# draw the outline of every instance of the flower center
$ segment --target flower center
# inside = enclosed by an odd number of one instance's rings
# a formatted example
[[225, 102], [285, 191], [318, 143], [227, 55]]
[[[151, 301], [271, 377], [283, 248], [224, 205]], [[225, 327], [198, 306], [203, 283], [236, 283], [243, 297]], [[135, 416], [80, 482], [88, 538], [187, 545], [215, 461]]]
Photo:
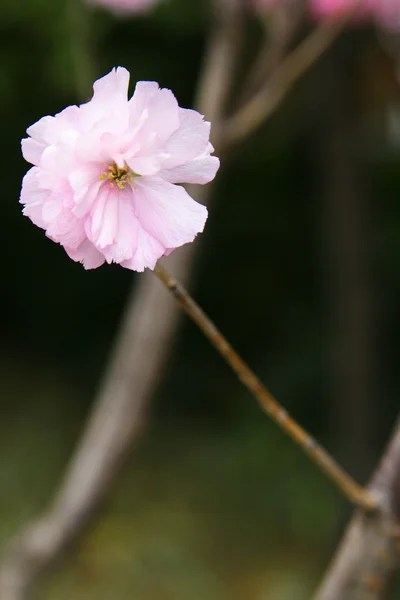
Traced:
[[135, 178], [139, 176], [138, 174], [133, 172], [126, 164], [120, 169], [115, 162], [112, 164], [107, 166], [107, 168], [101, 173], [100, 180], [103, 181], [109, 181], [109, 185], [113, 188], [115, 184], [119, 189], [124, 189], [126, 185], [130, 185]]

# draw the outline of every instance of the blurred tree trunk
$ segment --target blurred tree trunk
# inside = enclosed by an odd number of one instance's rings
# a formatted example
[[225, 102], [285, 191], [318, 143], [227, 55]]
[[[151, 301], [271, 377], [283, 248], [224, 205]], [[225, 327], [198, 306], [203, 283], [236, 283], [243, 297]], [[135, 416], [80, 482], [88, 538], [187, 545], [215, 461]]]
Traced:
[[[381, 388], [378, 397], [377, 379], [379, 360], [377, 301], [378, 290], [373, 281], [373, 260], [372, 211], [368, 201], [366, 170], [362, 171], [363, 150], [362, 145], [363, 136], [360, 131], [361, 111], [368, 111], [368, 131], [373, 133], [386, 106], [386, 92], [391, 89], [382, 85], [382, 64], [376, 72], [369, 57], [354, 50], [354, 45], [346, 54], [342, 65], [338, 62], [328, 76], [334, 87], [329, 96], [324, 117], [325, 143], [320, 148], [324, 157], [323, 175], [325, 204], [324, 223], [327, 275], [326, 279], [330, 297], [333, 350], [334, 355], [332, 413], [338, 454], [344, 456], [345, 462], [355, 475], [363, 478], [376, 452], [376, 439], [379, 435], [382, 410], [377, 401], [384, 402], [385, 398]], [[377, 499], [378, 509], [370, 514], [357, 510], [347, 528], [317, 591], [314, 600], [384, 600], [391, 598], [399, 564], [400, 464], [400, 417], [380, 462], [368, 485], [369, 493]]]
[[371, 470], [376, 452], [377, 416], [375, 392], [376, 382], [376, 339], [377, 329], [371, 255], [372, 242], [371, 229], [371, 216], [366, 179], [362, 167], [360, 132], [358, 128], [359, 117], [356, 113], [355, 80], [358, 58], [353, 48], [341, 47], [332, 59], [333, 63], [327, 71], [331, 89], [325, 100], [324, 115], [325, 124], [320, 138], [322, 165], [323, 237], [325, 282], [327, 290], [331, 346], [330, 351], [330, 419], [334, 454], [355, 476], [364, 480]]

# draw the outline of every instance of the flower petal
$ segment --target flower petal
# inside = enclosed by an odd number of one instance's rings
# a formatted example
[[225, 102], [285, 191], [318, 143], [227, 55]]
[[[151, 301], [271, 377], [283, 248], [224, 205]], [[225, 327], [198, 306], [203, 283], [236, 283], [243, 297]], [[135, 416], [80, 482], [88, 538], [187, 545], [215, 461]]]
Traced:
[[206, 154], [187, 163], [171, 169], [160, 171], [159, 176], [171, 183], [181, 183], [206, 184], [213, 180], [220, 166], [220, 162], [217, 157]]
[[130, 126], [134, 128], [135, 134], [130, 145], [126, 147], [124, 155], [127, 163], [135, 172], [144, 175], [154, 175], [160, 170], [163, 160], [168, 156], [168, 151], [165, 147], [165, 143], [179, 127], [179, 109], [176, 98], [169, 89], [160, 89], [155, 82], [138, 82], [134, 94], [129, 102], [130, 112]]
[[139, 231], [137, 249], [135, 253], [131, 259], [121, 262], [122, 267], [141, 272], [146, 268], [153, 270], [159, 258], [164, 255], [164, 247], [141, 227]]
[[117, 199], [118, 221], [116, 234], [114, 242], [111, 246], [106, 247], [103, 251], [107, 261], [120, 263], [125, 260], [132, 258], [138, 247], [138, 241], [140, 224], [135, 214], [132, 196], [132, 192], [131, 188], [127, 188], [119, 190]]
[[101, 165], [89, 163], [84, 166], [84, 168], [74, 169], [68, 176], [68, 180], [73, 192], [74, 205], [71, 207], [75, 215], [81, 217], [85, 216], [90, 210], [96, 198], [103, 183], [100, 179], [101, 169]]
[[23, 156], [26, 161], [31, 163], [36, 166], [39, 166], [40, 160], [43, 153], [46, 147], [46, 143], [36, 141], [35, 139], [29, 138], [24, 138], [21, 142], [22, 152]]
[[102, 135], [108, 132], [118, 135], [124, 132], [129, 125], [129, 110], [127, 96], [130, 74], [124, 67], [119, 67], [95, 82], [93, 87], [94, 91], [94, 95], [90, 101], [84, 104], [80, 105], [80, 120], [85, 134], [87, 134], [88, 139], [83, 138], [80, 142], [81, 153], [86, 152], [98, 154], [98, 148]]
[[37, 167], [32, 167], [26, 174], [23, 179], [20, 199], [20, 203], [24, 204], [23, 214], [29, 217], [34, 224], [42, 228], [45, 228], [45, 223], [42, 216], [43, 204], [48, 199], [50, 192], [41, 188], [38, 183], [38, 175], [41, 173]]
[[131, 115], [131, 119], [135, 117], [135, 112], [146, 102], [145, 106], [143, 110], [147, 112], [147, 118], [141, 129], [140, 133], [143, 137], [147, 134], [155, 133], [158, 139], [166, 140], [178, 129], [180, 124], [179, 117], [179, 109], [177, 101], [170, 89], [160, 88], [155, 89], [154, 86], [148, 86], [138, 83], [136, 87], [134, 95], [130, 101]]
[[204, 120], [202, 115], [194, 110], [179, 108], [179, 128], [172, 134], [167, 143], [166, 150], [168, 157], [163, 163], [163, 169], [169, 169], [186, 163], [200, 155], [202, 155], [209, 145], [210, 123]]
[[126, 101], [127, 97], [130, 75], [128, 70], [123, 67], [117, 67], [119, 68], [114, 68], [106, 75], [96, 81], [93, 86], [94, 93], [92, 101], [110, 102], [110, 101], [114, 102], [118, 100]]
[[139, 229], [139, 223], [135, 215], [132, 197], [132, 189], [129, 187], [125, 189], [112, 188], [108, 185], [104, 185], [97, 198], [90, 217], [85, 220], [85, 230], [88, 238], [105, 257], [108, 262], [120, 262], [132, 258], [137, 248]]
[[116, 192], [108, 185], [104, 185], [101, 189], [96, 198], [91, 211], [91, 216], [85, 222], [85, 230], [87, 235], [90, 240], [98, 249], [102, 249], [114, 243], [117, 237], [118, 219], [118, 191]]
[[145, 230], [166, 248], [175, 248], [193, 240], [197, 234], [203, 230], [207, 217], [207, 209], [190, 197], [183, 187], [171, 184], [157, 177], [143, 177], [136, 180], [136, 188], [133, 196], [136, 214]]
[[46, 134], [54, 125], [55, 121], [55, 117], [49, 116], [45, 116], [38, 121], [32, 125], [27, 129], [27, 134], [32, 138], [38, 141], [43, 142], [49, 142]]
[[86, 239], [77, 249], [73, 249], [65, 246], [65, 250], [70, 258], [71, 258], [75, 261], [83, 263], [84, 269], [93, 269], [98, 267], [102, 265], [105, 261], [104, 257], [94, 246], [90, 241]]

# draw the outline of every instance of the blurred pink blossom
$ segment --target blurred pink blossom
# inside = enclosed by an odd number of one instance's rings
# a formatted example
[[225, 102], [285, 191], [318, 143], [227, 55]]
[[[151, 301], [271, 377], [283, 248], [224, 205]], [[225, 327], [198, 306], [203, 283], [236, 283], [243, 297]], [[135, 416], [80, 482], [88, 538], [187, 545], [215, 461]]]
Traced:
[[375, 14], [378, 21], [381, 25], [388, 29], [400, 30], [400, 0], [375, 0]]
[[207, 218], [207, 209], [193, 200], [179, 183], [205, 184], [214, 178], [219, 166], [219, 159], [210, 155], [213, 149], [209, 141], [210, 124], [197, 111], [180, 108], [172, 92], [158, 87], [156, 82], [138, 82], [131, 100], [127, 99], [129, 72], [120, 66], [94, 83], [94, 97], [86, 104], [68, 107], [57, 115], [44, 117], [27, 130], [29, 137], [22, 140], [22, 150], [25, 159], [34, 165], [24, 176], [20, 201], [24, 206], [23, 213], [44, 230], [49, 238], [61, 244], [73, 260], [82, 262], [87, 269], [99, 267], [104, 261], [118, 263], [127, 268], [138, 271], [154, 267], [158, 259], [175, 248], [192, 241], [203, 229]]
[[362, 17], [367, 17], [367, 18], [373, 14], [373, 7], [375, 0], [309, 0], [310, 9], [313, 15], [320, 18], [339, 18], [344, 15], [349, 11], [356, 10], [356, 14], [357, 18]]
[[355, 10], [355, 19], [365, 19], [374, 20], [380, 25], [387, 28], [400, 29], [400, 0], [309, 0], [309, 5], [311, 13], [318, 18], [338, 18], [344, 15], [347, 11]]
[[108, 8], [114, 12], [121, 13], [132, 13], [145, 12], [150, 9], [161, 0], [88, 0], [89, 3], [95, 4], [102, 5]]

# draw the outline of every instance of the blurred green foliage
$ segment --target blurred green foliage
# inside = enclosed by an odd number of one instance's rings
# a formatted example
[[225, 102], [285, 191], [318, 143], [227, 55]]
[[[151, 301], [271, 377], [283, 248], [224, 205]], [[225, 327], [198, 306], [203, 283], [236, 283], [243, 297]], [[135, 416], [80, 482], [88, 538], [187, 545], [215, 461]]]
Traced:
[[[139, 277], [114, 265], [87, 273], [21, 215], [18, 199], [21, 179], [27, 168], [20, 155], [19, 142], [28, 126], [45, 114], [52, 114], [81, 99], [84, 77], [97, 77], [119, 63], [131, 70], [132, 80], [153, 79], [173, 90], [182, 106], [191, 106], [208, 30], [207, 4], [201, 1], [171, 0], [141, 18], [115, 18], [106, 12], [64, 0], [16, 0], [3, 5], [0, 26], [0, 103], [2, 122], [3, 187], [1, 308], [2, 322], [0, 381], [0, 539], [4, 543], [18, 527], [42, 510], [55, 490], [83, 426], [103, 370], [131, 283]], [[298, 600], [309, 597], [329, 556], [343, 521], [344, 502], [304, 456], [267, 420], [194, 327], [185, 321], [166, 375], [150, 412], [148, 427], [107, 504], [68, 567], [53, 576], [42, 599], [195, 599]], [[323, 225], [324, 193], [321, 189], [321, 149], [329, 132], [328, 93], [318, 85], [324, 69], [352, 58], [354, 47], [362, 61], [364, 48], [376, 45], [371, 32], [349, 33], [296, 89], [267, 126], [250, 140], [221, 171], [206, 233], [194, 243], [202, 245], [202, 257], [192, 292], [282, 402], [329, 447], [341, 447], [340, 427], [332, 428], [330, 419], [335, 409], [329, 382], [331, 346]], [[378, 379], [375, 411], [379, 416], [365, 469], [371, 470], [393, 423], [400, 383], [397, 362], [400, 334], [398, 307], [400, 296], [399, 198], [400, 184], [398, 147], [389, 144], [381, 131], [369, 135], [362, 154], [362, 179], [374, 225], [372, 255], [379, 296]], [[358, 125], [372, 120], [367, 98], [360, 97], [352, 119]], [[376, 76], [368, 62], [365, 77]], [[385, 113], [384, 104], [373, 112]]]

